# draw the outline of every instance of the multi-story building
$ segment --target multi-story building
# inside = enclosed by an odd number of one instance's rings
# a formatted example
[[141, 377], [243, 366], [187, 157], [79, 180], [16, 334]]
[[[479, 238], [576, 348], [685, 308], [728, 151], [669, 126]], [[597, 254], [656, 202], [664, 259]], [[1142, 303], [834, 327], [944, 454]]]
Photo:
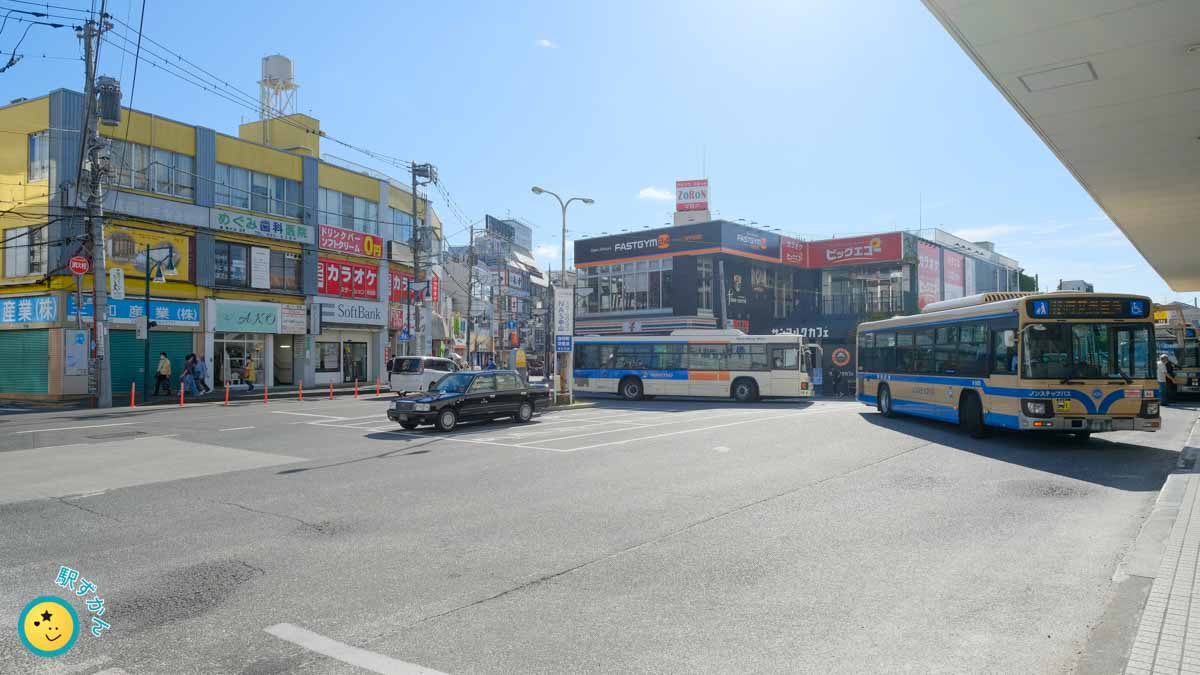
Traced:
[[1084, 280], [1059, 280], [1057, 291], [1074, 291], [1091, 293], [1094, 292], [1094, 286]]
[[577, 286], [591, 289], [579, 298], [576, 334], [665, 333], [675, 329], [717, 327], [724, 316], [726, 325], [750, 333], [799, 333], [823, 345], [827, 365], [835, 349], [852, 345], [855, 327], [862, 321], [918, 311], [927, 303], [993, 290], [1018, 290], [1019, 274], [1018, 262], [995, 253], [989, 242], [973, 243], [938, 230], [923, 233], [892, 232], [826, 240], [802, 241], [760, 229], [719, 220], [575, 241], [574, 261], [578, 272]]
[[494, 328], [492, 335], [497, 336], [494, 346], [497, 352], [517, 348], [540, 351], [544, 349], [544, 345], [534, 345], [533, 312], [542, 296], [546, 283], [545, 277], [532, 258], [532, 227], [519, 219], [501, 219], [486, 215], [484, 232], [475, 241], [475, 258], [488, 269], [493, 291], [490, 301], [494, 306]]
[[[109, 302], [110, 359], [114, 392], [144, 386], [144, 342], [136, 339], [134, 324], [146, 311], [157, 324], [149, 337], [153, 355], [165, 350], [180, 373], [183, 356], [192, 352], [206, 356], [214, 386], [243, 383], [252, 367], [258, 382], [311, 385], [358, 380], [369, 382], [381, 376], [386, 355], [406, 349], [405, 328], [411, 328], [409, 281], [412, 277], [412, 253], [408, 245], [414, 223], [440, 236], [440, 222], [422, 194], [417, 198], [414, 220], [413, 195], [395, 182], [321, 160], [319, 121], [299, 113], [241, 125], [237, 137], [137, 110], [124, 109], [120, 125], [100, 127], [109, 144], [113, 177], [104, 198], [107, 267], [123, 269], [127, 281], [127, 298]], [[0, 394], [51, 397], [84, 396], [90, 391], [88, 327], [92, 320], [91, 276], [83, 277], [79, 294], [66, 260], [87, 250], [78, 181], [85, 97], [77, 92], [62, 89], [0, 107], [0, 182], [0, 226], [5, 254], [0, 272]], [[434, 296], [438, 287], [435, 268], [429, 276]], [[438, 321], [425, 322], [436, 336]], [[144, 298], [148, 277], [149, 309]]]

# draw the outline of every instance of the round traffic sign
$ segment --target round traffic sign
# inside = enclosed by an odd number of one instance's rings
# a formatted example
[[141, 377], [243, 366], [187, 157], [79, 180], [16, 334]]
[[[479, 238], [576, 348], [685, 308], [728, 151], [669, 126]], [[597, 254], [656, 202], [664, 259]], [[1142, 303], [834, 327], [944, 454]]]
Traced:
[[73, 274], [82, 275], [89, 273], [91, 267], [90, 262], [86, 257], [80, 256], [74, 256], [69, 259], [68, 268]]
[[850, 363], [851, 359], [850, 352], [845, 348], [839, 347], [832, 351], [831, 359], [834, 364], [840, 367], [845, 367]]

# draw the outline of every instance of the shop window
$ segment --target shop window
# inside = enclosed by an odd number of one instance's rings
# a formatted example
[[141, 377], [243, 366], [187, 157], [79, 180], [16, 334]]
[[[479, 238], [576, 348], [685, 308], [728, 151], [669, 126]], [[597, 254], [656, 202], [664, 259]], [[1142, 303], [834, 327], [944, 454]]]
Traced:
[[247, 246], [234, 243], [217, 241], [215, 247], [214, 267], [215, 271], [215, 283], [222, 286], [247, 287], [249, 282], [248, 273], [248, 253]]
[[302, 269], [300, 256], [292, 253], [277, 251], [271, 251], [270, 285], [273, 290], [301, 291], [301, 273]]
[[341, 346], [339, 342], [316, 342], [317, 356], [316, 372], [341, 372], [340, 357]]

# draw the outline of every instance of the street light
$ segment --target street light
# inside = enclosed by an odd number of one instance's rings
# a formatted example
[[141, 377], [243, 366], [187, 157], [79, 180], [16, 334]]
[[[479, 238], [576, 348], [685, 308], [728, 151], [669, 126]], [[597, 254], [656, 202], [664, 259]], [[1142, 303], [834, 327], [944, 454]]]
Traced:
[[[548, 194], [554, 197], [559, 203], [561, 208], [562, 219], [561, 256], [560, 267], [561, 285], [566, 288], [566, 269], [565, 265], [566, 253], [567, 219], [567, 207], [574, 201], [579, 201], [589, 206], [595, 202], [591, 198], [575, 196], [564, 201], [558, 194], [535, 185], [530, 190], [537, 195]], [[573, 360], [573, 352], [566, 359], [567, 367], [558, 369], [561, 374], [563, 388], [568, 394], [568, 402], [573, 402], [572, 382], [568, 371]], [[574, 318], [574, 295], [572, 301], [572, 318]], [[574, 331], [572, 328], [572, 349], [573, 347], [573, 335]]]

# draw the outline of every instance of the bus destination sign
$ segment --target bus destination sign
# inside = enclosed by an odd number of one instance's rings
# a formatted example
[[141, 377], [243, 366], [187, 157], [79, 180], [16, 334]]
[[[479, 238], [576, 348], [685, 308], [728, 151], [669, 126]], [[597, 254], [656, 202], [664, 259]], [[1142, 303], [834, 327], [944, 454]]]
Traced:
[[1108, 297], [1082, 294], [1078, 297], [1069, 297], [1027, 300], [1026, 311], [1031, 318], [1102, 318], [1125, 319], [1150, 319], [1150, 308], [1148, 300], [1138, 299]]

